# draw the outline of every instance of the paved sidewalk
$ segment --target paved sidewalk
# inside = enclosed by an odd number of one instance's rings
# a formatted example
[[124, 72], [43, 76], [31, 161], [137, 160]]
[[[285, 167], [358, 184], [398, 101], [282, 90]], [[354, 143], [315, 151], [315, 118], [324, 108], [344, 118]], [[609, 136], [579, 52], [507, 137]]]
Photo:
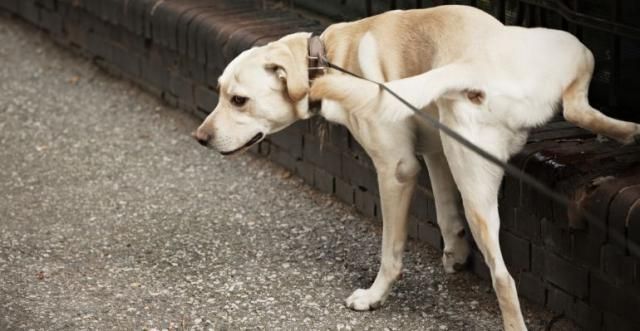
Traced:
[[[384, 308], [373, 312], [352, 312], [342, 302], [357, 287], [367, 286], [377, 273], [381, 227], [331, 198], [313, 191], [278, 167], [250, 155], [225, 159], [193, 142], [188, 135], [199, 122], [188, 114], [167, 107], [130, 83], [103, 73], [87, 60], [53, 44], [47, 36], [21, 22], [0, 15], [0, 330], [41, 330], [246, 329], [285, 329], [498, 330], [501, 324], [496, 301], [488, 283], [467, 272], [453, 276], [444, 274], [437, 253], [422, 243], [412, 242], [408, 245], [405, 272]], [[525, 316], [532, 331], [542, 328], [552, 315], [524, 302]], [[573, 329], [565, 320], [553, 330]]]

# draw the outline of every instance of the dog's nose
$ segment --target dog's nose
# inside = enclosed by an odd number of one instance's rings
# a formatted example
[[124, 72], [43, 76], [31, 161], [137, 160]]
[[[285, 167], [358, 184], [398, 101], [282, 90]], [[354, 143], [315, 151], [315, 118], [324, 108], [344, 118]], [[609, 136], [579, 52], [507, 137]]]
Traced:
[[198, 141], [202, 146], [208, 146], [209, 140], [210, 142], [211, 137], [210, 135], [204, 132], [201, 131], [203, 130], [197, 130], [192, 133], [192, 137]]

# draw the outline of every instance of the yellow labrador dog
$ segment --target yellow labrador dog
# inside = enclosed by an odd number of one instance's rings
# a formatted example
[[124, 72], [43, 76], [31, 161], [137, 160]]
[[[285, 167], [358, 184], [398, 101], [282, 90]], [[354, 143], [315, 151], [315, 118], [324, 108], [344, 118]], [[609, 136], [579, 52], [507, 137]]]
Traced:
[[[317, 113], [330, 121], [346, 126], [371, 157], [377, 170], [383, 217], [381, 266], [371, 288], [355, 290], [345, 301], [354, 310], [371, 310], [383, 304], [401, 271], [409, 205], [420, 167], [415, 155], [422, 154], [429, 172], [436, 204], [437, 220], [444, 239], [443, 265], [447, 273], [459, 270], [466, 261], [470, 250], [465, 235], [464, 219], [457, 206], [461, 193], [466, 219], [489, 267], [506, 330], [526, 330], [514, 282], [506, 269], [499, 246], [499, 222], [497, 196], [503, 171], [487, 162], [421, 122], [407, 109], [373, 84], [331, 71], [310, 85], [308, 55], [311, 39], [309, 33], [296, 33], [264, 46], [247, 50], [231, 62], [219, 79], [219, 103], [194, 134], [196, 139], [226, 155], [244, 150], [270, 134]], [[442, 6], [429, 9], [389, 12], [354, 22], [330, 25], [320, 37], [326, 56], [331, 62], [370, 79], [388, 82], [389, 87], [501, 159], [506, 160], [525, 144], [528, 129], [540, 125], [552, 117], [562, 100], [567, 121], [626, 143], [631, 142], [640, 131], [638, 125], [608, 118], [588, 105], [587, 92], [594, 65], [593, 55], [579, 41], [568, 33], [545, 29], [528, 29], [505, 26], [491, 16], [473, 7], [459, 6]], [[309, 98], [323, 100], [318, 112], [310, 109]]]

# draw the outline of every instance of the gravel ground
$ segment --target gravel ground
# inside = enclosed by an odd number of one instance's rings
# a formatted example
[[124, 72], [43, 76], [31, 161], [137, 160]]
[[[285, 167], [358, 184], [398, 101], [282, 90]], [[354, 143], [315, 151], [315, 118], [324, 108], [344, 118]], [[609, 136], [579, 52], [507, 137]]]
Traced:
[[[444, 275], [437, 252], [422, 243], [409, 242], [404, 276], [383, 308], [373, 312], [354, 312], [344, 307], [343, 301], [354, 289], [369, 285], [377, 271], [381, 227], [326, 195], [319, 194], [277, 166], [249, 154], [225, 159], [193, 142], [188, 134], [199, 122], [190, 115], [167, 107], [128, 82], [105, 74], [88, 61], [53, 44], [46, 35], [14, 19], [0, 16], [0, 227], [0, 330], [120, 330], [171, 329], [175, 330], [280, 329], [499, 330], [501, 325], [497, 304], [490, 284], [467, 272], [455, 275]], [[553, 315], [522, 300], [529, 329], [541, 329]], [[575, 327], [564, 320], [553, 330], [571, 330]]]

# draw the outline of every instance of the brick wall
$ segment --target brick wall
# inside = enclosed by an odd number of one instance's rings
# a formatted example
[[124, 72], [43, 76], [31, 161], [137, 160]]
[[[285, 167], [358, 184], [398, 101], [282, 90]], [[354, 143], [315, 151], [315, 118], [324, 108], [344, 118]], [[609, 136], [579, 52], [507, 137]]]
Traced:
[[[623, 147], [611, 142], [599, 143], [593, 135], [562, 122], [555, 122], [533, 132], [525, 149], [511, 162], [558, 190], [572, 196], [583, 206], [606, 221], [601, 229], [588, 224], [577, 214], [569, 216], [565, 209], [513, 179], [505, 179], [500, 196], [502, 221], [501, 242], [505, 259], [515, 279], [521, 296], [568, 316], [586, 329], [623, 330], [640, 330], [640, 260], [629, 253], [628, 242], [640, 243], [640, 148], [633, 146]], [[0, 9], [18, 16], [48, 32], [50, 36], [62, 44], [81, 51], [105, 68], [133, 80], [168, 103], [204, 117], [218, 101], [213, 87], [224, 66], [241, 51], [251, 46], [264, 44], [285, 34], [297, 31], [322, 31], [322, 24], [283, 9], [261, 10], [256, 1], [188, 0], [177, 1], [141, 0], [0, 0]], [[336, 197], [376, 220], [381, 220], [375, 170], [368, 156], [343, 127], [328, 124], [319, 118], [295, 124], [263, 142], [252, 151], [281, 165], [319, 190]], [[425, 168], [420, 174], [420, 182], [411, 208], [410, 236], [440, 249], [441, 241]], [[487, 280], [489, 275], [479, 252], [475, 249], [472, 255], [472, 270]], [[622, 235], [623, 243], [611, 240], [613, 231]], [[593, 179], [614, 176], [595, 185]]]

